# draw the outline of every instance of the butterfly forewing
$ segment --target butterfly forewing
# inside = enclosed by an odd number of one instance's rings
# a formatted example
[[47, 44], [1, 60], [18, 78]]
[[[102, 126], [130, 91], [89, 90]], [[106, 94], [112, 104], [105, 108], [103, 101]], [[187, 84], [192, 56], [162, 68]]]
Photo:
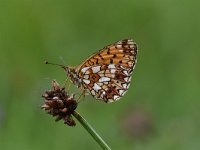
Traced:
[[126, 39], [107, 46], [102, 49], [98, 52], [94, 54], [81, 64], [77, 67], [76, 66], [76, 70], [78, 73], [81, 69], [82, 68], [92, 66], [98, 64], [112, 64], [112, 63], [121, 65], [127, 68], [133, 69], [132, 68], [135, 64], [136, 63], [137, 47], [136, 43], [132, 42], [134, 41], [130, 39]]
[[77, 73], [81, 83], [84, 90], [88, 91], [91, 95], [97, 99], [102, 99], [106, 102], [112, 102], [117, 100], [124, 95], [127, 90], [128, 90], [130, 83], [132, 70], [133, 70], [136, 63], [137, 47], [136, 43], [135, 43], [130, 39], [126, 39], [105, 47], [101, 50], [90, 57], [75, 69]]

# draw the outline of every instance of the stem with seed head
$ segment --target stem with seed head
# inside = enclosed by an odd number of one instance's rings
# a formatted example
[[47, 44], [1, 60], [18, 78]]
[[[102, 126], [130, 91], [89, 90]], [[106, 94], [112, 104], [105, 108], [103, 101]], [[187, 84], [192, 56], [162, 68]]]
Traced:
[[105, 150], [111, 150], [111, 149], [106, 143], [98, 134], [92, 127], [80, 114], [75, 111], [74, 111], [73, 115], [81, 124], [89, 133], [100, 146]]

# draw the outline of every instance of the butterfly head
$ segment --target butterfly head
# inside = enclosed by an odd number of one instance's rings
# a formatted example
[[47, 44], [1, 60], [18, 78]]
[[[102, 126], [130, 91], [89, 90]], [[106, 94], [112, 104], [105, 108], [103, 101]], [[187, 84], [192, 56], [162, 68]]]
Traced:
[[75, 72], [74, 68], [69, 66], [66, 66], [62, 68], [65, 70], [67, 76], [71, 78], [73, 77], [73, 75]]

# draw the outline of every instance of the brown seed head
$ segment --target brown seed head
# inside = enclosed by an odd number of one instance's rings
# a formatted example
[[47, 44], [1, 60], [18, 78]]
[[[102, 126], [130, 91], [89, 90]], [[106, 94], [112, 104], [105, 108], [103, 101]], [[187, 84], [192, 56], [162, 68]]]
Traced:
[[53, 80], [52, 83], [52, 90], [49, 90], [45, 92], [42, 96], [45, 100], [45, 104], [40, 107], [43, 109], [49, 114], [56, 117], [55, 121], [59, 121], [59, 120], [63, 119], [65, 124], [67, 124], [70, 126], [75, 126], [76, 124], [72, 117], [72, 115], [77, 107], [77, 101], [75, 100], [75, 96], [74, 94], [68, 95], [68, 94], [65, 90], [65, 88], [60, 86], [56, 81], [57, 80]]

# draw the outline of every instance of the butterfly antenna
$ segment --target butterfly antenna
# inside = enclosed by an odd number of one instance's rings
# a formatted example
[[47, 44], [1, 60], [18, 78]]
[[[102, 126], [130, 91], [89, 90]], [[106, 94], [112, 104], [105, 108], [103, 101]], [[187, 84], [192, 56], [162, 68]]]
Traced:
[[64, 65], [53, 63], [46, 61], [44, 61], [45, 64], [49, 64], [59, 66], [65, 69], [66, 67]]
[[59, 56], [59, 58], [62, 62], [62, 63], [66, 64], [66, 63], [63, 57], [61, 56]]

